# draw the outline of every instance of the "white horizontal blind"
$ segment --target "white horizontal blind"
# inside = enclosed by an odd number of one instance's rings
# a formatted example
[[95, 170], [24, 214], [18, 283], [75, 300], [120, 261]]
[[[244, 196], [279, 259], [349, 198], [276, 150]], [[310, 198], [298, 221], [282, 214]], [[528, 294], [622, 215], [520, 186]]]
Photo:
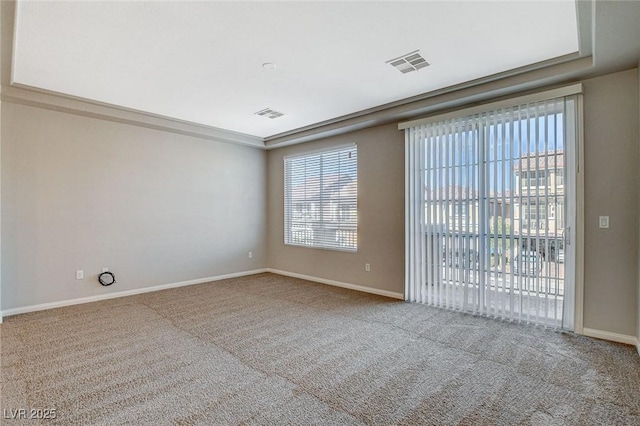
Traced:
[[451, 309], [560, 327], [572, 328], [572, 319], [567, 319], [564, 305], [573, 303], [569, 281], [565, 279], [566, 255], [566, 232], [571, 218], [567, 217], [568, 194], [565, 190], [567, 156], [564, 149], [572, 146], [574, 134], [566, 129], [575, 124], [573, 98], [559, 98], [481, 112], [461, 117], [450, 116], [406, 128], [406, 248], [405, 299]]
[[338, 250], [357, 251], [357, 145], [350, 146], [331, 149], [302, 155], [285, 157], [284, 162], [285, 177], [284, 182], [284, 244]]

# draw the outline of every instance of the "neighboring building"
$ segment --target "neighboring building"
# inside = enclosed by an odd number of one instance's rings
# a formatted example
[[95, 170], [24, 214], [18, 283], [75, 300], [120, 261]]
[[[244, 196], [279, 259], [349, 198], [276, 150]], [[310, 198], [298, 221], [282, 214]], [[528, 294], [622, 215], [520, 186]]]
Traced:
[[[481, 221], [480, 214], [488, 225], [487, 231], [490, 236], [489, 249], [496, 254], [507, 250], [511, 247], [537, 251], [541, 254], [543, 259], [557, 261], [562, 254], [565, 223], [564, 190], [564, 150], [524, 155], [513, 165], [512, 189], [497, 193], [492, 191], [488, 194], [489, 202], [485, 213], [479, 210], [479, 199], [482, 195], [475, 189], [464, 186], [452, 185], [431, 190], [425, 187], [425, 221], [431, 225], [425, 232], [447, 236], [443, 244], [456, 247], [460, 238], [478, 239], [481, 230], [478, 225]], [[516, 254], [510, 252], [507, 256]]]
[[546, 257], [547, 251], [550, 255], [550, 260], [557, 260], [557, 249], [562, 249], [565, 226], [564, 183], [564, 150], [557, 150], [543, 153], [535, 153], [524, 156], [514, 165], [515, 184], [513, 201], [514, 233], [521, 236], [521, 246], [536, 249]]
[[514, 195], [514, 217], [515, 229], [521, 229], [523, 235], [556, 235], [564, 230], [564, 155], [563, 151], [555, 151], [542, 155], [530, 155], [522, 158], [514, 167], [515, 180]]
[[316, 239], [321, 238], [325, 241], [334, 241], [338, 247], [353, 248], [357, 247], [357, 180], [347, 174], [326, 177], [321, 180], [317, 178], [309, 178], [302, 184], [295, 186], [291, 192], [291, 203], [292, 207], [291, 219], [292, 243], [303, 245], [312, 245]]
[[[430, 191], [425, 190], [425, 212], [426, 220], [433, 224], [439, 224], [448, 231], [477, 233], [479, 229], [478, 224], [480, 220], [480, 215], [478, 198], [480, 195], [477, 190], [457, 185], [453, 185]], [[502, 193], [491, 192], [489, 196], [491, 201], [486, 212], [482, 213], [487, 216], [492, 227], [498, 217], [506, 223], [510, 223], [511, 211], [510, 192]]]
[[[480, 237], [482, 232], [488, 232], [489, 236], [486, 248], [492, 256], [504, 252], [510, 244], [509, 238], [511, 209], [509, 192], [501, 193], [492, 192], [488, 194], [490, 201], [485, 211], [480, 211], [479, 198], [483, 196], [477, 191], [471, 188], [457, 185], [453, 185], [430, 191], [425, 191], [425, 219], [429, 226], [424, 230], [430, 239], [434, 252], [441, 253], [442, 263], [458, 266], [464, 263], [469, 267], [476, 264], [480, 257], [481, 241]], [[488, 229], [481, 229], [479, 223], [488, 223]], [[490, 263], [493, 264], [500, 261], [497, 258]]]

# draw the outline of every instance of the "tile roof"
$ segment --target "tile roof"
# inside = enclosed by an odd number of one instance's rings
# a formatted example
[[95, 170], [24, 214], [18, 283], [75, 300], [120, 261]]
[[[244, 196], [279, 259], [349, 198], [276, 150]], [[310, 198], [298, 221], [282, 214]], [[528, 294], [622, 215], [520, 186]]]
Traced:
[[[438, 188], [429, 192], [428, 188], [425, 187], [425, 197], [431, 201], [453, 201], [473, 199], [478, 197], [478, 191], [465, 186], [453, 185], [449, 185], [451, 186]], [[507, 191], [501, 192], [490, 191], [489, 196], [492, 199], [496, 199], [496, 201], [501, 202], [504, 194], [505, 202], [510, 203], [510, 199], [511, 193], [508, 189]]]
[[540, 153], [534, 153], [521, 157], [519, 161], [514, 166], [514, 170], [531, 170], [564, 168], [564, 150], [557, 150], [555, 151], [551, 151]]
[[344, 197], [351, 193], [355, 194], [357, 186], [357, 180], [352, 179], [350, 176], [346, 175], [339, 175], [325, 176], [322, 180], [322, 189], [320, 186], [320, 179], [316, 177], [306, 179], [304, 183], [297, 185], [292, 188], [291, 195], [292, 200], [300, 200], [319, 199], [322, 193], [325, 197], [328, 193], [332, 197]]

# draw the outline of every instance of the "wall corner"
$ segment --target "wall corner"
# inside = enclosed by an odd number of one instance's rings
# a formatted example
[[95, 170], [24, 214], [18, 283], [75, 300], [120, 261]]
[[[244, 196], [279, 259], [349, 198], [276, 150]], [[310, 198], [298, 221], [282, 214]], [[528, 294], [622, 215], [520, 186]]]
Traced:
[[[637, 296], [636, 313], [637, 317], [636, 332], [636, 336], [638, 340], [637, 349], [640, 356], [640, 230], [639, 228], [638, 239], [638, 273]], [[638, 144], [640, 148], [640, 60], [639, 58], [637, 71], [638, 83], [638, 119], [637, 123], [638, 129]], [[640, 170], [640, 149], [637, 161], [639, 170]], [[640, 223], [640, 214], [638, 217], [639, 225]], [[638, 187], [640, 192], [640, 181]], [[639, 202], [640, 205], [640, 199]]]

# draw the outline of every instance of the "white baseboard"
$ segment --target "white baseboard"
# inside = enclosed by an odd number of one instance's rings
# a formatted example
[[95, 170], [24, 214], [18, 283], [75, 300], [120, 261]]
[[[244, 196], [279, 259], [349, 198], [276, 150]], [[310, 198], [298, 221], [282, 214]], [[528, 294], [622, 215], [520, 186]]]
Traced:
[[317, 277], [300, 274], [291, 272], [268, 268], [267, 271], [275, 274], [287, 276], [325, 284], [358, 291], [379, 295], [397, 299], [404, 300], [404, 294], [402, 293], [393, 292], [364, 286], [341, 282]]
[[640, 355], [640, 346], [638, 339], [634, 336], [626, 335], [594, 329], [587, 328], [583, 328], [583, 335], [590, 337], [621, 343], [632, 345], [637, 347]]
[[268, 271], [266, 268], [203, 278], [179, 282], [171, 283], [123, 291], [92, 296], [40, 304], [9, 309], [2, 311], [0, 318], [14, 315], [44, 310], [73, 305], [93, 302], [151, 292], [173, 288], [186, 286], [227, 279], [263, 273]]

